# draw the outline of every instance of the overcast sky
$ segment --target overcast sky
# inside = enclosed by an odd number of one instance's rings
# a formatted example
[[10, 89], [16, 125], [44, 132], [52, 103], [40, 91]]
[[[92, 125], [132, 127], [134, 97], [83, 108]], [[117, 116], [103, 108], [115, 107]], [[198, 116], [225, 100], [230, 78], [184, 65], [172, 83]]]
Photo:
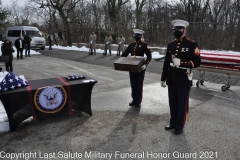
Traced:
[[[12, 0], [1, 0], [2, 2], [2, 6], [4, 7], [9, 6], [12, 2]], [[18, 5], [21, 5], [26, 4], [24, 3], [28, 0], [19, 0], [17, 1]]]

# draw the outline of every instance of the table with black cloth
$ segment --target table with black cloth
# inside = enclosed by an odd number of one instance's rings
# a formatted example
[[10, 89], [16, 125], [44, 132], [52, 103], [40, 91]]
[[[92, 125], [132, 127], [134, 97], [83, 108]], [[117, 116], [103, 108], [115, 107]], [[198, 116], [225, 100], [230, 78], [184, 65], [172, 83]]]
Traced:
[[[57, 117], [59, 116], [72, 114], [72, 109], [82, 111], [92, 116], [91, 105], [91, 95], [93, 87], [97, 82], [89, 77], [82, 79], [67, 81], [64, 76], [63, 77], [55, 78], [35, 80], [31, 80], [27, 81], [29, 86], [8, 91], [0, 93], [0, 99], [6, 111], [9, 121], [10, 130], [14, 131], [18, 125], [28, 118], [32, 116], [34, 121]], [[37, 100], [39, 96], [41, 89], [48, 87], [56, 87], [61, 90], [63, 94], [59, 93], [58, 95], [63, 95], [63, 103], [61, 103], [62, 106], [56, 110], [51, 109], [44, 111], [39, 109]], [[55, 102], [50, 100], [48, 101], [53, 103]], [[59, 100], [56, 100], [57, 104]]]

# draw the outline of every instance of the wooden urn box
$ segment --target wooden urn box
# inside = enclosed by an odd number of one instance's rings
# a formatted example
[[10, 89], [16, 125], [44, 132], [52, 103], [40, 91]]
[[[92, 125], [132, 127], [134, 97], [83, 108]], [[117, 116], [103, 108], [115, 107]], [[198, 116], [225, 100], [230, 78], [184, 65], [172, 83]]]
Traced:
[[114, 66], [115, 70], [127, 71], [134, 72], [141, 72], [142, 69], [141, 68], [145, 61], [145, 59], [143, 58], [136, 58], [124, 57], [120, 57], [119, 59], [114, 62]]

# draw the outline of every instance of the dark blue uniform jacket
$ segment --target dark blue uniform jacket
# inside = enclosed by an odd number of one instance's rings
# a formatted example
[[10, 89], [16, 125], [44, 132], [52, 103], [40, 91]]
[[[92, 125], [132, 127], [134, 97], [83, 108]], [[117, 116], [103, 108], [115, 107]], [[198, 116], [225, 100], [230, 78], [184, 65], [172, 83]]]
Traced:
[[141, 41], [135, 42], [129, 44], [129, 45], [125, 51], [121, 56], [122, 57], [127, 57], [129, 54], [130, 52], [131, 56], [140, 56], [144, 57], [144, 54], [146, 54], [147, 58], [145, 62], [146, 67], [147, 66], [151, 60], [152, 58], [151, 52], [147, 45], [147, 43]]
[[198, 48], [197, 42], [189, 38], [185, 38], [173, 41], [168, 44], [167, 51], [165, 57], [165, 61], [164, 61], [162, 74], [161, 81], [166, 81], [166, 84], [176, 89], [183, 89], [187, 87], [189, 81], [188, 80], [186, 72], [187, 71], [186, 69], [182, 69], [175, 67], [174, 67], [169, 64], [172, 63], [172, 58], [176, 57], [180, 59], [181, 61], [180, 67], [187, 68], [192, 68], [199, 67], [201, 63], [200, 52]]

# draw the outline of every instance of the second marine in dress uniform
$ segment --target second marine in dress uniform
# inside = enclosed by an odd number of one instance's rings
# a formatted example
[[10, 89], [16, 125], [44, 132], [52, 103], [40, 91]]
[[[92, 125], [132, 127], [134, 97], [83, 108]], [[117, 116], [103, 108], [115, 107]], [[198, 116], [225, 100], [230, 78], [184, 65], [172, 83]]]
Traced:
[[146, 54], [147, 58], [144, 64], [141, 68], [142, 68], [142, 71], [140, 73], [136, 72], [129, 72], [130, 80], [132, 95], [132, 102], [128, 105], [131, 106], [140, 107], [141, 105], [142, 100], [143, 84], [145, 73], [146, 68], [152, 58], [150, 49], [148, 47], [146, 42], [141, 41], [142, 35], [144, 32], [143, 30], [137, 29], [133, 29], [134, 34], [135, 42], [129, 44], [129, 45], [125, 51], [121, 56], [122, 57], [127, 57], [130, 53], [132, 58], [144, 58], [144, 54]]
[[186, 37], [186, 27], [190, 24], [183, 20], [173, 20], [172, 22], [174, 33], [176, 39], [168, 44], [161, 78], [161, 86], [166, 88], [165, 81], [168, 86], [168, 92], [170, 111], [171, 118], [170, 119], [170, 124], [167, 126], [165, 126], [165, 130], [170, 130], [174, 129], [174, 134], [180, 134], [183, 130], [186, 118], [186, 114], [188, 107], [188, 99], [191, 83], [191, 77], [192, 75], [191, 68], [199, 67], [201, 62], [200, 53], [197, 42], [191, 39]]

